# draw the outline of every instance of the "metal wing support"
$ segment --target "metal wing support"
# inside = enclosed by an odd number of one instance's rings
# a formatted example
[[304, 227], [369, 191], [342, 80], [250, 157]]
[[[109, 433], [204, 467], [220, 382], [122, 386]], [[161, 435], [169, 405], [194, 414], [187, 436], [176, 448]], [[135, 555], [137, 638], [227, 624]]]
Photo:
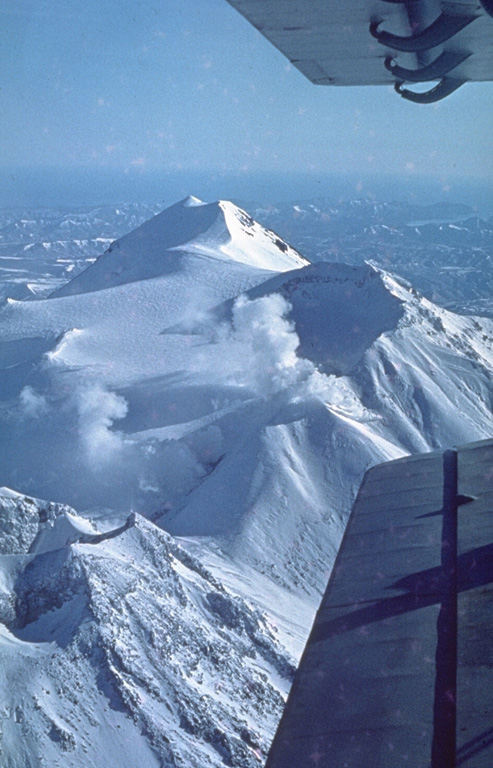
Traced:
[[[338, 0], [227, 0], [231, 4], [304, 74], [313, 83], [323, 85], [392, 85], [406, 99], [420, 103], [430, 103], [443, 98], [468, 81], [493, 81], [493, 0], [346, 0], [342, 3]], [[438, 81], [427, 91], [412, 91], [403, 87], [405, 83], [424, 83]]]

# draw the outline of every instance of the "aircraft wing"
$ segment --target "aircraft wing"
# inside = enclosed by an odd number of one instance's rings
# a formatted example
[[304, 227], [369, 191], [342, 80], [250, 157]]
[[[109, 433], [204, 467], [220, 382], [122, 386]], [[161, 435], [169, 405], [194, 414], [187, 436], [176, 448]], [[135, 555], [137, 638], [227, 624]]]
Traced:
[[493, 765], [493, 744], [491, 720], [493, 709], [493, 666], [491, 662], [493, 628], [493, 440], [485, 440], [446, 451], [407, 457], [373, 467], [367, 472], [352, 511], [340, 549], [266, 763], [266, 768], [330, 768], [346, 766], [353, 768], [456, 768], [488, 768]]
[[[447, 95], [465, 82], [493, 80], [493, 0], [464, 0], [458, 2], [435, 0], [312, 0], [227, 0], [313, 83], [323, 85], [377, 85], [394, 84], [402, 95], [415, 101], [435, 101]], [[404, 82], [426, 82], [438, 80], [440, 85], [431, 89], [429, 98], [413, 98], [414, 92], [401, 89]]]

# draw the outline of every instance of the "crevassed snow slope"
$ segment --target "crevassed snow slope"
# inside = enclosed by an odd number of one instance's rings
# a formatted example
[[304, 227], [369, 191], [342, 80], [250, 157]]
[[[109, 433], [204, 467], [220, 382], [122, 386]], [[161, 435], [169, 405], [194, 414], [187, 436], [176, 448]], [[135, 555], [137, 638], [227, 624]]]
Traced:
[[[459, 317], [434, 306], [398, 280], [370, 266], [299, 265], [254, 223], [242, 224], [243, 214], [227, 204], [208, 206], [190, 200], [167, 211], [167, 229], [176, 234], [163, 251], [158, 237], [145, 244], [145, 225], [128, 237], [122, 271], [115, 277], [116, 248], [68, 285], [64, 296], [29, 302], [10, 301], [0, 309], [0, 447], [1, 485], [83, 511], [85, 524], [72, 511], [54, 506], [41, 527], [28, 508], [45, 509], [46, 505], [4, 492], [7, 526], [16, 508], [22, 548], [1, 556], [4, 617], [2, 685], [9, 693], [10, 718], [3, 736], [13, 768], [38, 763], [38, 743], [48, 765], [125, 765], [258, 765], [273, 730], [276, 710], [287, 687], [287, 654], [269, 631], [263, 611], [288, 649], [299, 652], [329, 572], [352, 500], [365, 469], [377, 461], [490, 436], [492, 429], [493, 322], [481, 318]], [[75, 699], [67, 706], [70, 675], [77, 681]], [[162, 226], [153, 218], [149, 232]]]
[[[256, 767], [265, 754], [295, 668], [260, 611], [228, 592], [214, 576], [165, 532], [134, 514], [120, 528], [101, 535], [83, 531], [88, 526], [69, 509], [0, 490], [0, 495], [0, 521], [12, 516], [15, 504], [20, 518], [28, 519], [43, 538], [43, 548], [19, 536], [9, 555], [3, 555], [0, 612], [0, 685], [2, 692], [2, 734], [0, 744], [3, 765], [13, 768], [36, 766], [72, 766], [122, 768], [176, 766], [203, 768], [224, 764]], [[73, 521], [71, 542], [62, 544], [59, 527], [69, 517]]]

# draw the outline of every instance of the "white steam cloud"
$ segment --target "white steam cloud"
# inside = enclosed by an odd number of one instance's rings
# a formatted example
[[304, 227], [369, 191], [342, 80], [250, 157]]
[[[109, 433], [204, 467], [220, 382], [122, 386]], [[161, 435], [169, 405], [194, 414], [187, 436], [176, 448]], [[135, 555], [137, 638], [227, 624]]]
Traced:
[[48, 412], [49, 408], [46, 398], [42, 395], [36, 392], [31, 386], [27, 385], [21, 391], [20, 396], [21, 416], [28, 418], [38, 418], [45, 415]]
[[105, 389], [98, 382], [87, 386], [78, 391], [76, 403], [78, 415], [79, 434], [86, 462], [94, 469], [103, 468], [115, 460], [122, 450], [124, 444], [122, 434], [111, 429], [115, 420], [124, 418], [127, 413], [128, 407], [127, 403], [123, 397]]
[[306, 380], [316, 370], [311, 362], [297, 356], [296, 351], [299, 345], [299, 338], [292, 323], [286, 317], [291, 309], [290, 303], [279, 294], [273, 294], [249, 301], [245, 296], [239, 297], [233, 306], [233, 328], [232, 339], [238, 341], [242, 345], [241, 355], [242, 373], [245, 383], [253, 387], [258, 394], [267, 397], [287, 389]]
[[[289, 316], [292, 307], [280, 294], [271, 295], [251, 300], [243, 296], [234, 303], [231, 323], [218, 324], [217, 318], [199, 313], [194, 316], [210, 335], [210, 343], [197, 342], [193, 349], [193, 373], [198, 372], [198, 387], [189, 386], [185, 378], [183, 392], [175, 381], [177, 412], [172, 411], [173, 398], [163, 379], [162, 390], [150, 387], [152, 395], [148, 403], [141, 396], [142, 387], [128, 388], [126, 398], [108, 388], [104, 381], [89, 380], [89, 372], [77, 372], [69, 378], [60, 368], [60, 361], [48, 360], [40, 386], [23, 386], [19, 397], [15, 423], [3, 417], [2, 427], [9, 429], [10, 447], [1, 457], [11, 484], [21, 471], [45, 498], [62, 497], [77, 508], [108, 507], [119, 510], [135, 509], [153, 513], [165, 509], [173, 509], [214, 470], [229, 448], [229, 420], [223, 431], [222, 414], [234, 413], [239, 404], [253, 397], [286, 402], [313, 396], [325, 399], [328, 380], [311, 362], [298, 356], [299, 338]], [[131, 432], [127, 435], [118, 425], [130, 410], [132, 417], [124, 425]], [[157, 414], [156, 429], [145, 430], [154, 422], [154, 409]]]

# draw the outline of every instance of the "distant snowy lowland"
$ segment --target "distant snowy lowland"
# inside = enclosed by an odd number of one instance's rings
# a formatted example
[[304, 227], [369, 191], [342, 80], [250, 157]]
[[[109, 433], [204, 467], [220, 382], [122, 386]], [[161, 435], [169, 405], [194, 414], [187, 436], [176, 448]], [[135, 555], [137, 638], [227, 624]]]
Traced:
[[313, 263], [229, 201], [206, 204], [190, 196], [119, 238], [70, 283], [57, 278], [49, 298], [36, 298], [36, 289], [5, 300], [0, 309], [0, 637], [1, 679], [0, 763], [7, 768], [136, 768], [262, 766], [362, 475], [374, 463], [492, 436], [493, 320], [453, 314], [420, 295], [408, 282], [372, 264]]

